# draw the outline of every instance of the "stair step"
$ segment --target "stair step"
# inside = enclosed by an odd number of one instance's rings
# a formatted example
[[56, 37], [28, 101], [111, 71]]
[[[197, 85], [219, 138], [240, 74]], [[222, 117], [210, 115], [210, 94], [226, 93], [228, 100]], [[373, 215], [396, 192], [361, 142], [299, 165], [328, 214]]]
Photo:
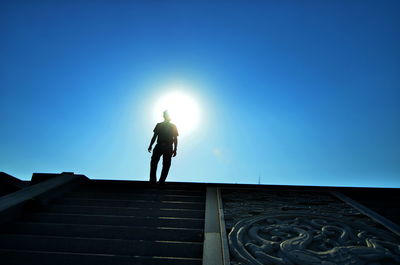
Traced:
[[47, 236], [25, 235], [16, 235], [0, 234], [0, 249], [13, 249], [39, 251], [58, 252], [86, 253], [99, 254], [111, 254], [122, 255], [145, 256], [174, 257], [195, 258], [202, 258], [202, 243], [192, 242], [160, 241], [127, 240], [113, 239], [76, 238]]
[[97, 265], [101, 264], [114, 265], [201, 265], [202, 263], [201, 259], [190, 258], [186, 258], [150, 257], [127, 256], [81, 253], [50, 252], [46, 251], [35, 251], [0, 249], [0, 255], [2, 264], [13, 265], [23, 265], [27, 264], [32, 265], [69, 265], [74, 264]]
[[154, 228], [135, 226], [119, 226], [99, 225], [65, 224], [43, 223], [21, 222], [17, 222], [5, 226], [2, 230], [3, 233], [12, 234], [19, 234], [40, 235], [51, 236], [74, 237], [97, 238], [116, 239], [139, 240], [150, 240], [196, 242], [202, 242], [203, 238], [203, 230], [199, 229], [170, 228], [166, 227], [154, 227]]
[[95, 180], [96, 181], [91, 181], [80, 186], [82, 187], [91, 188], [118, 188], [141, 189], [179, 189], [202, 190], [206, 189], [204, 185], [200, 186], [196, 185], [187, 185], [187, 183], [182, 185], [177, 183], [173, 184], [168, 182], [164, 185], [163, 186], [151, 184], [149, 182], [145, 183], [141, 183], [129, 181], [118, 181], [118, 182], [114, 180], [105, 182], [106, 181], [100, 180], [101, 181]]
[[32, 213], [24, 216], [23, 220], [34, 222], [57, 223], [79, 224], [98, 225], [114, 225], [129, 226], [133, 225], [137, 226], [158, 227], [184, 228], [203, 229], [204, 227], [204, 220], [199, 218], [188, 218], [166, 217], [146, 217], [124, 216], [102, 215], [90, 215], [50, 213]]
[[200, 218], [204, 218], [204, 210], [182, 209], [155, 208], [146, 208], [148, 209], [129, 207], [106, 207], [84, 206], [78, 206], [56, 205], [50, 205], [42, 209], [46, 212], [53, 213], [65, 213], [84, 214], [107, 215], [127, 216], [158, 217], [177, 217]]
[[103, 199], [126, 200], [144, 200], [149, 201], [172, 200], [177, 201], [196, 202], [205, 202], [205, 196], [189, 195], [167, 194], [151, 194], [145, 193], [147, 194], [125, 193], [110, 193], [80, 192], [72, 192], [65, 195], [64, 198], [70, 198], [93, 199]]
[[205, 204], [198, 202], [174, 201], [170, 201], [162, 200], [158, 201], [138, 200], [123, 200], [89, 199], [69, 198], [65, 198], [57, 201], [57, 205], [84, 206], [90, 206], [113, 207], [126, 207], [149, 208], [153, 208], [157, 207], [173, 209], [190, 209], [205, 210]]
[[200, 184], [176, 183], [166, 182], [166, 185], [162, 186], [151, 184], [148, 182], [142, 182], [142, 183], [134, 181], [134, 182], [130, 181], [100, 180], [92, 180], [89, 182], [85, 183], [80, 187], [103, 188], [105, 187], [110, 188], [118, 188], [141, 189], [180, 189], [201, 190], [205, 190], [206, 185], [204, 183], [199, 185]]
[[73, 191], [77, 192], [94, 193], [117, 193], [140, 194], [163, 194], [180, 195], [201, 196], [205, 196], [205, 190], [201, 190], [179, 189], [152, 189], [132, 188], [120, 187], [116, 188], [110, 187], [95, 188], [91, 187], [78, 187]]

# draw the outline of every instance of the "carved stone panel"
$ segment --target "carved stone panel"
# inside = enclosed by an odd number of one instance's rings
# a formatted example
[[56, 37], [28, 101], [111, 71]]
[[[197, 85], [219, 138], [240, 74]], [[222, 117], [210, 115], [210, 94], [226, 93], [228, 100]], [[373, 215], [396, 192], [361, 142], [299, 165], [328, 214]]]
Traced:
[[277, 191], [263, 191], [245, 190], [237, 191], [223, 190], [223, 197], [224, 211], [227, 229], [229, 233], [229, 244], [232, 264], [262, 265], [267, 264], [308, 264], [312, 265], [357, 264], [400, 264], [400, 251], [399, 238], [392, 233], [351, 207], [333, 197], [328, 193], [319, 192]]

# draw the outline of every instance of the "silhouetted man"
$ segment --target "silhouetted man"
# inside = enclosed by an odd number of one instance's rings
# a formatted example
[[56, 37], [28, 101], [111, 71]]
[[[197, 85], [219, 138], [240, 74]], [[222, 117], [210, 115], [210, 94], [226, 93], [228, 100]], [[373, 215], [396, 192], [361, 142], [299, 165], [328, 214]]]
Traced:
[[159, 180], [159, 184], [164, 185], [165, 181], [168, 174], [171, 163], [171, 156], [176, 157], [177, 147], [177, 139], [178, 133], [177, 128], [174, 124], [170, 123], [170, 118], [167, 110], [163, 112], [164, 122], [158, 123], [153, 131], [154, 133], [149, 146], [148, 151], [151, 152], [154, 143], [157, 138], [157, 143], [153, 151], [152, 158], [151, 156], [150, 181], [152, 183], [156, 183], [157, 179], [156, 175], [157, 167], [159, 161], [161, 156], [163, 156], [163, 165], [161, 175]]

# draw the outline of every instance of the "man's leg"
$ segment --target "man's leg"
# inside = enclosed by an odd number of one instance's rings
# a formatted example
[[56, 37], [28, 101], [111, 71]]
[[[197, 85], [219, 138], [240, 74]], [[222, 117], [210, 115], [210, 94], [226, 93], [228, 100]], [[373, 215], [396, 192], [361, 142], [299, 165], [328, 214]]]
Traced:
[[150, 169], [150, 183], [156, 183], [157, 181], [156, 173], [157, 171], [157, 166], [159, 161], [162, 154], [157, 146], [153, 149], [153, 153], [151, 158]]
[[163, 165], [161, 174], [159, 182], [160, 184], [164, 184], [168, 174], [170, 167], [171, 163], [172, 151], [168, 150], [163, 153]]

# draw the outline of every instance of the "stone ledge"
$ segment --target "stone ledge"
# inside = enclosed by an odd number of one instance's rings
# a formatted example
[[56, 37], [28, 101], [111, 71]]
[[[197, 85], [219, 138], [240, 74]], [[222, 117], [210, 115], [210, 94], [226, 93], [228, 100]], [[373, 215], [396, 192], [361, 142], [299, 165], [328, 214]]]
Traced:
[[57, 176], [37, 184], [24, 188], [20, 190], [4, 196], [0, 198], [0, 225], [13, 220], [21, 215], [24, 209], [24, 207], [28, 202], [37, 201], [45, 202], [46, 201], [59, 196], [65, 192], [71, 185], [75, 183], [79, 180], [87, 179], [85, 175], [66, 174], [60, 173], [62, 174], [52, 174]]

